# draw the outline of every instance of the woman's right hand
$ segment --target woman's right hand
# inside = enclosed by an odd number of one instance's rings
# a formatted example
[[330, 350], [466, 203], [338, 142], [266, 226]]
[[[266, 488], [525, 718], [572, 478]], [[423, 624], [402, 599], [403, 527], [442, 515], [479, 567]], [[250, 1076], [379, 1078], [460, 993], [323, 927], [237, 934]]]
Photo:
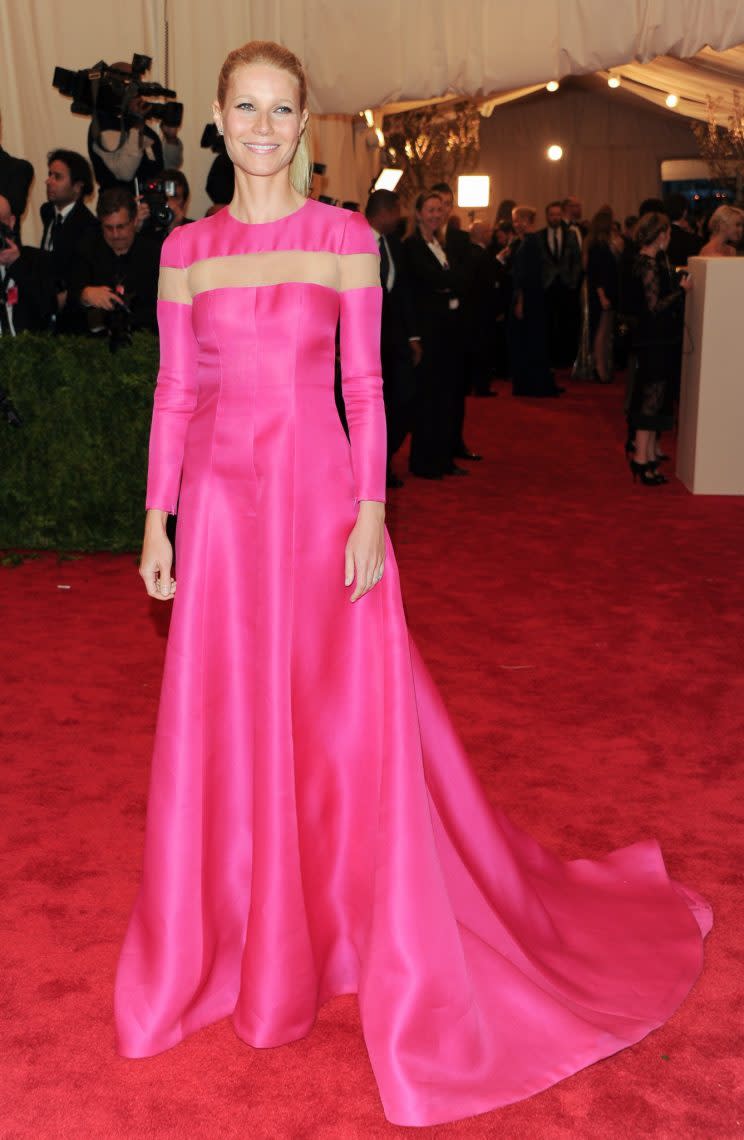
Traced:
[[168, 512], [152, 509], [147, 511], [144, 537], [139, 572], [145, 584], [149, 596], [162, 601], [171, 601], [175, 593], [176, 583], [171, 576], [173, 557], [172, 546], [167, 536], [166, 527]]

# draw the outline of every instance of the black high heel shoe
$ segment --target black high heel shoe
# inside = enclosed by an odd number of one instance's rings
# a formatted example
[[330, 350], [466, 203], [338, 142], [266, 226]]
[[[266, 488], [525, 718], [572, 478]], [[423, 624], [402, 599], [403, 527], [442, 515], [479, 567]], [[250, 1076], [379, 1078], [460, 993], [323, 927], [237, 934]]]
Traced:
[[658, 483], [667, 483], [668, 479], [659, 470], [659, 466], [661, 461], [658, 457], [655, 459], [647, 462], [646, 466], [657, 476]]
[[631, 459], [630, 464], [634, 484], [640, 478], [641, 484], [649, 486], [653, 485], [656, 486], [664, 484], [668, 482], [666, 478], [655, 470], [653, 463], [646, 463], [642, 464]]

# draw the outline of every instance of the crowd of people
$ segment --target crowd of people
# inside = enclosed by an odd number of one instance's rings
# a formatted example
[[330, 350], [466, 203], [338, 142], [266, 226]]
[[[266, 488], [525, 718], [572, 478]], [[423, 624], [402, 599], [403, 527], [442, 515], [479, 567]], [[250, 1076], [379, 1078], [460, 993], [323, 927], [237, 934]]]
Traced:
[[628, 372], [626, 449], [634, 478], [651, 487], [665, 484], [659, 435], [671, 427], [679, 383], [685, 295], [690, 283], [685, 271], [690, 256], [733, 256], [741, 251], [744, 211], [729, 205], [719, 206], [709, 218], [691, 219], [684, 195], [643, 201], [637, 214], [618, 220], [606, 205], [585, 222], [580, 201], [575, 195], [546, 204], [542, 226], [535, 208], [506, 199], [501, 205], [493, 225], [478, 219], [465, 234], [453, 209], [453, 190], [442, 182], [419, 195], [410, 219], [401, 219], [399, 198], [389, 190], [372, 193], [365, 213], [380, 242], [383, 290], [383, 372], [389, 429], [389, 484], [401, 483], [390, 462], [407, 432], [411, 432], [410, 471], [426, 479], [467, 473], [460, 460], [478, 460], [463, 438], [465, 395], [492, 396], [491, 380], [510, 377], [514, 396], [555, 398], [566, 390], [557, 382], [561, 374], [611, 384], [616, 364]]
[[[686, 267], [689, 256], [731, 256], [741, 251], [744, 211], [729, 205], [719, 206], [710, 217], [693, 220], [683, 195], [647, 200], [621, 223], [607, 205], [586, 222], [577, 196], [548, 202], [540, 219], [535, 208], [505, 199], [492, 223], [476, 219], [466, 231], [455, 211], [452, 187], [440, 182], [418, 196], [409, 217], [402, 217], [399, 195], [383, 189], [371, 192], [364, 212], [379, 242], [383, 304], [381, 351], [388, 436], [388, 486], [403, 484], [392, 460], [410, 433], [409, 472], [429, 480], [468, 474], [468, 464], [481, 459], [465, 438], [466, 395], [490, 397], [494, 379], [510, 379], [514, 396], [552, 398], [561, 396], [560, 372], [604, 384], [612, 382], [615, 365], [630, 368], [627, 451], [634, 477], [651, 486], [664, 483], [659, 435], [671, 426], [674, 399], [678, 391]], [[159, 255], [163, 240], [175, 228], [188, 224], [189, 183], [181, 170], [182, 148], [174, 127], [161, 126], [162, 138], [146, 123], [146, 107], [130, 106], [127, 121], [111, 120], [90, 129], [89, 158], [59, 147], [49, 153], [40, 248], [21, 243], [19, 225], [33, 176], [31, 164], [0, 150], [0, 336], [27, 330], [108, 337], [114, 349], [138, 330], [155, 331]], [[99, 189], [95, 214], [86, 203], [94, 192], [94, 177]], [[220, 171], [210, 171], [212, 198]], [[216, 200], [209, 213], [225, 205]]]

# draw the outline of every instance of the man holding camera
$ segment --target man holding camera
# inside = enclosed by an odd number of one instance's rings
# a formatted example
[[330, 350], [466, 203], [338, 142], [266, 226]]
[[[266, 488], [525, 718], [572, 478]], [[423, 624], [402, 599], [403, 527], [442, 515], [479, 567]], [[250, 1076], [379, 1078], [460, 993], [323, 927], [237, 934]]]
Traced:
[[23, 331], [44, 331], [48, 328], [62, 298], [57, 295], [53, 262], [49, 254], [34, 248], [22, 247], [15, 236], [17, 219], [7, 198], [0, 195], [0, 336], [14, 336]]
[[[19, 232], [20, 220], [25, 211], [30, 188], [34, 175], [34, 170], [32, 164], [26, 160], [11, 155], [0, 146], [0, 193], [9, 203], [15, 220], [14, 227], [15, 238], [19, 239]], [[0, 139], [2, 136], [2, 118], [0, 114]]]
[[103, 192], [98, 200], [97, 213], [101, 226], [101, 233], [88, 235], [81, 244], [71, 278], [68, 308], [75, 319], [75, 331], [85, 331], [122, 338], [139, 329], [156, 330], [156, 307], [159, 264], [159, 244], [137, 232], [137, 205], [131, 194], [121, 187], [113, 187]]
[[[125, 103], [124, 115], [102, 110], [97, 111], [91, 122], [88, 139], [89, 152], [95, 175], [102, 191], [120, 185], [136, 195], [149, 180], [159, 177], [165, 166], [179, 168], [183, 160], [183, 146], [177, 135], [178, 126], [161, 121], [162, 140], [146, 122], [153, 112], [153, 105], [142, 95], [137, 93]], [[126, 75], [133, 75], [132, 63], [119, 62], [112, 65], [112, 71]]]

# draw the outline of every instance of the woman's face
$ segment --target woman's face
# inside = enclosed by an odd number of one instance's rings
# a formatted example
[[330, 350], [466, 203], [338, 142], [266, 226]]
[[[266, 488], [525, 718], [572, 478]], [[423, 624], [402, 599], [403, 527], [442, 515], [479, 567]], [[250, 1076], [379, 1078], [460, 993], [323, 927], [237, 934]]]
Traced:
[[741, 215], [737, 215], [726, 223], [722, 228], [724, 239], [727, 243], [738, 244], [742, 239], [742, 234], [744, 230], [744, 219]]
[[228, 155], [236, 167], [253, 176], [266, 177], [274, 175], [290, 164], [309, 113], [300, 107], [298, 82], [289, 72], [261, 63], [237, 67], [230, 78], [223, 108], [216, 101], [212, 108], [218, 129], [223, 132]]
[[418, 214], [418, 219], [421, 225], [429, 231], [434, 231], [442, 224], [444, 217], [444, 209], [441, 199], [437, 198], [429, 198], [423, 204]]

